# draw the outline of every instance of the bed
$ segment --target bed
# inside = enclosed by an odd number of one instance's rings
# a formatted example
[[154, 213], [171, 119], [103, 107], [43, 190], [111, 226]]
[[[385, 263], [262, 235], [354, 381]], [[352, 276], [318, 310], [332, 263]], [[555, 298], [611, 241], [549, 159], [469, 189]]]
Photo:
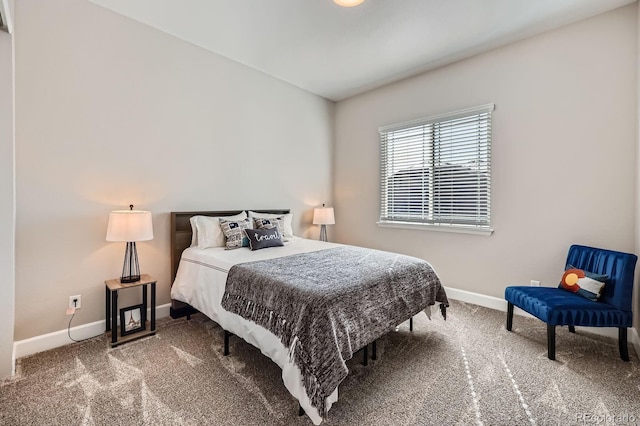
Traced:
[[[200, 311], [225, 329], [225, 344], [229, 333], [238, 336], [259, 349], [282, 369], [283, 383], [315, 425], [320, 424], [338, 397], [338, 386], [348, 372], [345, 363], [353, 354], [422, 310], [429, 315], [431, 306], [438, 302], [444, 315], [448, 300], [435, 272], [426, 261], [403, 255], [295, 237], [291, 228], [291, 213], [287, 210], [265, 210], [239, 211], [171, 212], [172, 318]], [[220, 246], [219, 230], [212, 240], [211, 233], [219, 219], [255, 224], [263, 217], [272, 218], [273, 226], [264, 226], [270, 236], [279, 232], [285, 241], [278, 246], [257, 250], [241, 247], [233, 251]]]

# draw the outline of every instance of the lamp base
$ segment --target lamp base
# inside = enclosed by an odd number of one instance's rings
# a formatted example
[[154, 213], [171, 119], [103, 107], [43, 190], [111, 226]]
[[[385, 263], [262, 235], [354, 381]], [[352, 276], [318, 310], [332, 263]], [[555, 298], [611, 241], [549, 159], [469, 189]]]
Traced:
[[327, 234], [326, 225], [322, 224], [324, 225], [321, 225], [320, 234], [320, 241], [327, 241]]
[[123, 267], [122, 274], [120, 280], [121, 283], [130, 283], [135, 282], [140, 280], [140, 272], [137, 253], [136, 244], [135, 242], [127, 242]]

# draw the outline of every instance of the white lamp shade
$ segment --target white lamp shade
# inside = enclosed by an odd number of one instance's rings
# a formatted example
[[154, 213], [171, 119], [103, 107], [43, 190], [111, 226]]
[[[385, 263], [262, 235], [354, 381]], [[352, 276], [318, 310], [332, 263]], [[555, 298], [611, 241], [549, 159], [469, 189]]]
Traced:
[[106, 237], [106, 241], [128, 242], [145, 241], [153, 239], [152, 215], [150, 211], [128, 210], [114, 211], [110, 213]]
[[331, 207], [324, 207], [320, 208], [314, 208], [313, 224], [318, 225], [330, 225], [335, 224], [334, 209]]

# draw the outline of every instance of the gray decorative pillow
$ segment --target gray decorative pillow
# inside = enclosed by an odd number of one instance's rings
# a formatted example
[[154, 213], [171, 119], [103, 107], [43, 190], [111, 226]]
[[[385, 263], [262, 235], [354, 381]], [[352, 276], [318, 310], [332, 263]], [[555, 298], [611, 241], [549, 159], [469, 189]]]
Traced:
[[263, 218], [255, 217], [253, 218], [256, 228], [260, 229], [276, 227], [280, 233], [283, 238], [283, 241], [288, 241], [284, 237], [284, 218], [282, 215], [281, 217], [267, 218]]
[[251, 229], [245, 229], [244, 232], [248, 238], [249, 242], [249, 246], [251, 250], [257, 250], [270, 247], [284, 246], [282, 238], [282, 234], [276, 226], [271, 228]]
[[248, 240], [243, 232], [243, 230], [251, 228], [251, 220], [247, 218], [243, 220], [228, 221], [220, 218], [220, 225], [225, 237], [226, 243], [226, 249], [234, 249], [248, 246]]

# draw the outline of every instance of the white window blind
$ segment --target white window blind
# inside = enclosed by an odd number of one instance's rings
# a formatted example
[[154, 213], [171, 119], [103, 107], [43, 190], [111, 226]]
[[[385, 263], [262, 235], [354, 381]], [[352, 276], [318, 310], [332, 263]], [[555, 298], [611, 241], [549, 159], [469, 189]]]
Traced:
[[380, 168], [381, 174], [380, 223], [400, 222], [490, 229], [491, 207], [491, 115], [495, 105], [490, 104], [478, 107], [380, 128]]

